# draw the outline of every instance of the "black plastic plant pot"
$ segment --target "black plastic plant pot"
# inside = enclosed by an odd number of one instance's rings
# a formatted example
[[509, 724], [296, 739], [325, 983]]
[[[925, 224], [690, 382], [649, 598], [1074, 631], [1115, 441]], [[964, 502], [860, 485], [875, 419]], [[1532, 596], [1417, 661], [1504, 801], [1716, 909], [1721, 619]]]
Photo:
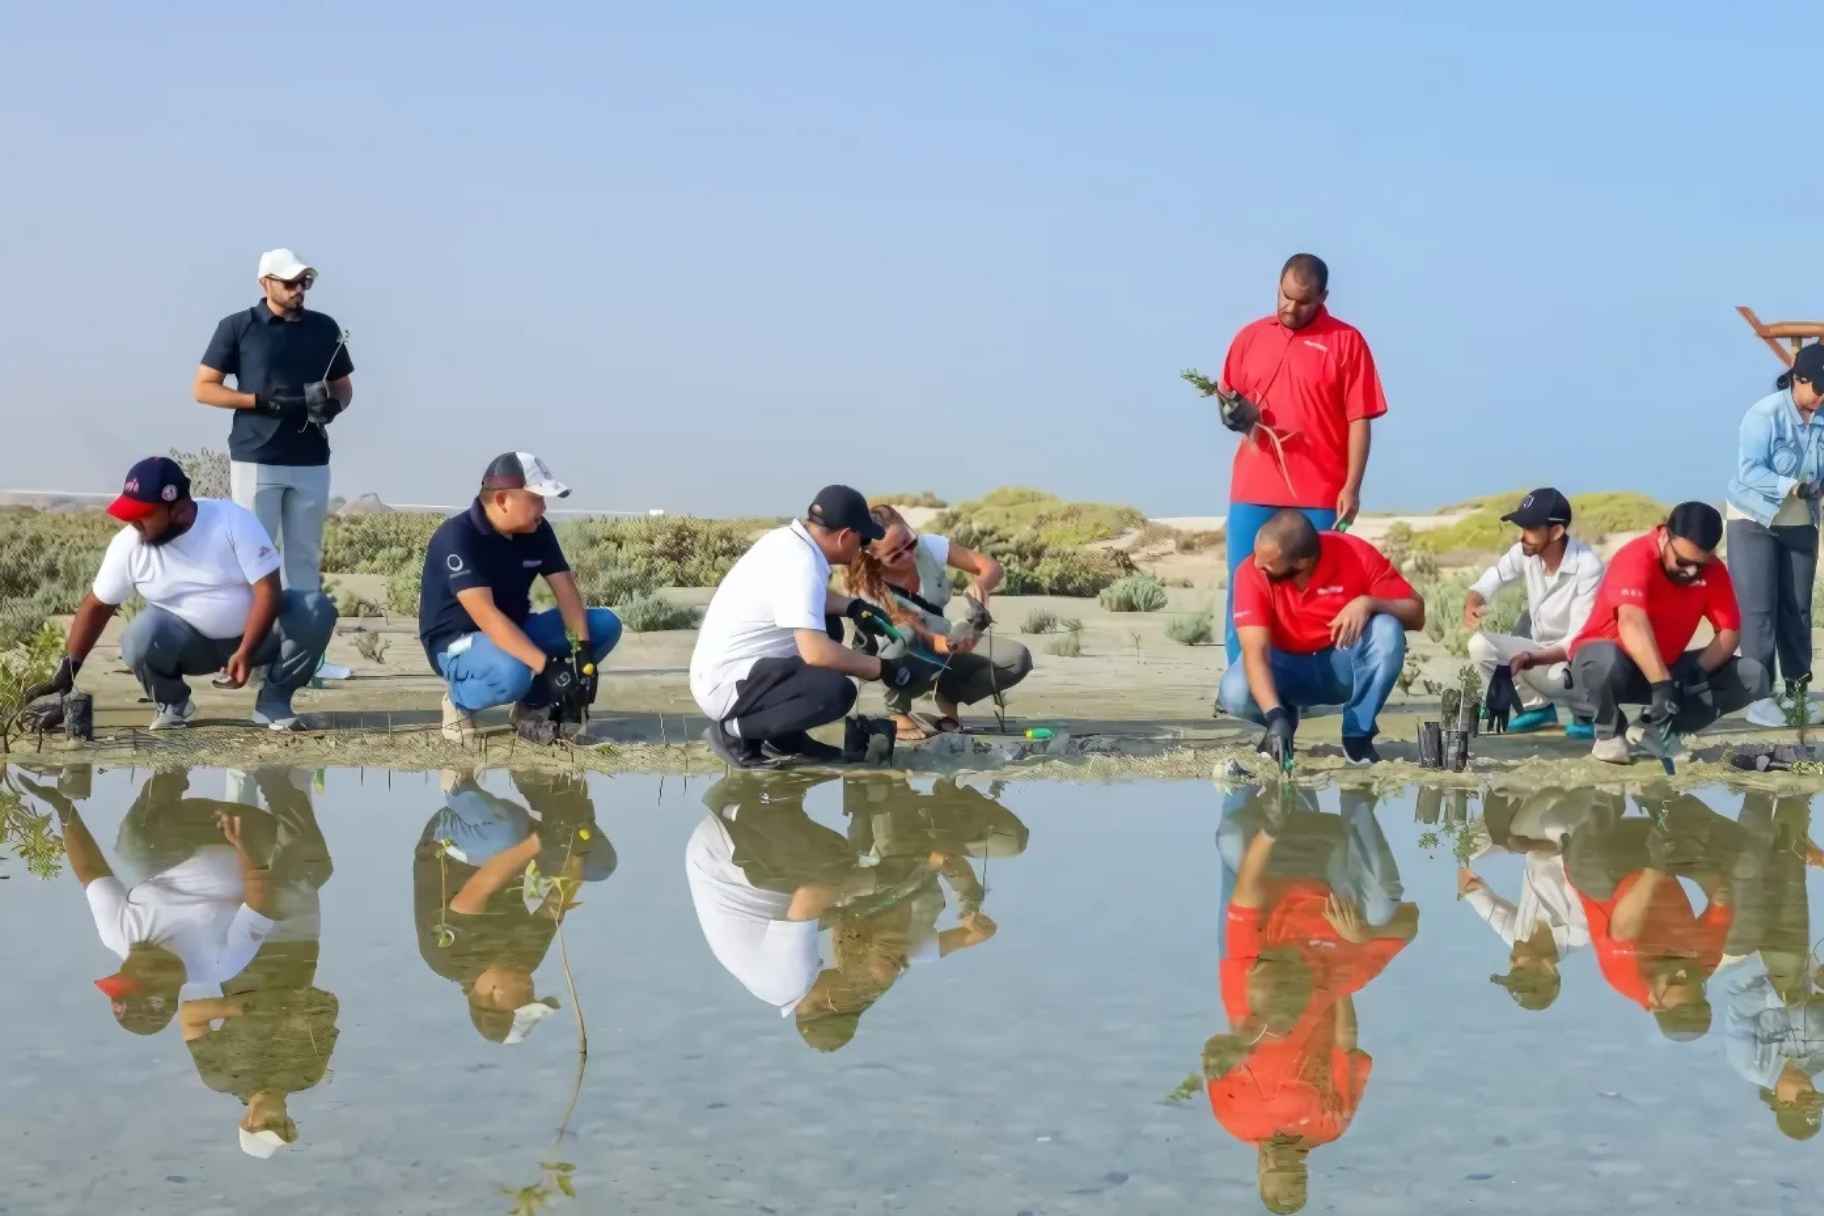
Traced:
[[1460, 730], [1449, 730], [1443, 732], [1444, 755], [1446, 767], [1455, 772], [1463, 772], [1468, 764], [1470, 750], [1470, 734]]
[[1418, 729], [1418, 740], [1421, 766], [1430, 769], [1442, 769], [1444, 765], [1443, 736], [1441, 724], [1437, 722], [1422, 722]]

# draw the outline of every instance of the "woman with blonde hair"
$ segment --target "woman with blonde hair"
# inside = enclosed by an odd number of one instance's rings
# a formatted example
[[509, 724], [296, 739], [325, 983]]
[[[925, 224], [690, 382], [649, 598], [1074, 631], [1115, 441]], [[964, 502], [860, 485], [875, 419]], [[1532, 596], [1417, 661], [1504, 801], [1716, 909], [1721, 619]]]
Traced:
[[[997, 560], [940, 536], [918, 534], [892, 506], [873, 507], [871, 516], [886, 530], [883, 538], [862, 551], [843, 573], [847, 593], [883, 609], [897, 630], [929, 661], [914, 663], [917, 674], [911, 685], [886, 689], [886, 702], [902, 743], [926, 740], [934, 731], [910, 714], [915, 699], [932, 691], [938, 712], [935, 728], [939, 733], [961, 730], [957, 707], [995, 698], [1024, 679], [1032, 669], [1032, 653], [1018, 642], [984, 636], [980, 625], [991, 595], [1005, 577]], [[950, 570], [960, 571], [972, 578], [965, 594], [984, 611], [954, 626], [944, 613], [951, 596]], [[879, 639], [864, 637], [861, 644], [873, 646]]]

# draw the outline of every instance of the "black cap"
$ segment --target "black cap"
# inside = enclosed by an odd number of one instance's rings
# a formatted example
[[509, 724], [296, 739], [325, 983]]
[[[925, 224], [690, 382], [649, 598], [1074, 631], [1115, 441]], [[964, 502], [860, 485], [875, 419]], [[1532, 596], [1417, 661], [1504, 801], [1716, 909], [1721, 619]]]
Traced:
[[833, 530], [850, 529], [855, 531], [866, 541], [880, 540], [886, 531], [872, 516], [866, 498], [853, 488], [843, 485], [828, 485], [818, 492], [806, 512], [806, 521]]
[[1551, 524], [1569, 525], [1572, 518], [1571, 504], [1556, 488], [1542, 487], [1530, 492], [1514, 510], [1500, 517], [1504, 521], [1525, 528], [1545, 527]]
[[135, 463], [124, 478], [122, 493], [107, 507], [107, 512], [116, 518], [129, 523], [149, 515], [162, 505], [169, 505], [189, 495], [190, 483], [180, 466], [168, 457], [154, 456]]
[[1796, 353], [1791, 369], [1792, 374], [1795, 378], [1805, 380], [1815, 386], [1824, 387], [1824, 342], [1815, 342], [1802, 348]]

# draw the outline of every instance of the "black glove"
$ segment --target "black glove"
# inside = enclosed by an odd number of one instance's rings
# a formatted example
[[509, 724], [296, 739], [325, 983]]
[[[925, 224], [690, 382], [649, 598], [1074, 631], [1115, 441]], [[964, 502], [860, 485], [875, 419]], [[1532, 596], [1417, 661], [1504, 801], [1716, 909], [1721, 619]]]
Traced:
[[252, 412], [290, 422], [305, 422], [310, 420], [310, 411], [304, 394], [297, 390], [281, 390], [256, 395]]
[[1260, 410], [1255, 404], [1239, 393], [1233, 392], [1225, 394], [1218, 391], [1217, 396], [1222, 424], [1231, 431], [1245, 435], [1249, 433], [1260, 420]]
[[1259, 752], [1270, 757], [1282, 771], [1290, 771], [1293, 765], [1296, 724], [1289, 713], [1282, 707], [1276, 707], [1265, 714], [1266, 730], [1257, 746]]
[[302, 393], [309, 422], [324, 427], [346, 408], [330, 389], [327, 381], [317, 381], [306, 385]]
[[1824, 484], [1811, 481], [1801, 481], [1794, 488], [1794, 494], [1801, 499], [1815, 499], [1824, 494]]
[[556, 720], [560, 722], [579, 723], [584, 722], [589, 701], [586, 697], [585, 682], [573, 659], [552, 660], [546, 667], [547, 686], [551, 696], [551, 703], [556, 712]]
[[1708, 711], [1714, 711], [1714, 697], [1708, 674], [1694, 665], [1681, 682], [1678, 699], [1679, 705], [1673, 705], [1673, 713], [1676, 714], [1680, 706], [1696, 706]]
[[591, 706], [595, 704], [599, 690], [599, 673], [595, 663], [582, 659], [578, 664], [578, 676], [581, 696], [583, 704]]
[[1512, 714], [1519, 704], [1519, 696], [1513, 680], [1511, 667], [1505, 664], [1497, 666], [1489, 681], [1483, 708], [1484, 716], [1490, 724], [1493, 733], [1505, 733]]
[[896, 631], [889, 617], [874, 605], [858, 597], [853, 597], [844, 613], [863, 633], [878, 637], [892, 636]]
[[21, 703], [27, 704], [41, 697], [53, 694], [67, 694], [74, 689], [74, 680], [82, 665], [82, 661], [67, 654], [62, 658], [51, 679], [27, 689], [21, 696]]
[[884, 657], [880, 659], [880, 674], [879, 679], [882, 684], [892, 688], [901, 689], [908, 687], [917, 677], [912, 664], [907, 658]]
[[[1676, 695], [1676, 686], [1671, 679], [1654, 682], [1650, 687], [1651, 693], [1651, 700], [1641, 719], [1643, 723], [1657, 726], [1669, 722], [1678, 712], [1680, 707]], [[1708, 684], [1707, 679], [1704, 686], [1707, 692]]]

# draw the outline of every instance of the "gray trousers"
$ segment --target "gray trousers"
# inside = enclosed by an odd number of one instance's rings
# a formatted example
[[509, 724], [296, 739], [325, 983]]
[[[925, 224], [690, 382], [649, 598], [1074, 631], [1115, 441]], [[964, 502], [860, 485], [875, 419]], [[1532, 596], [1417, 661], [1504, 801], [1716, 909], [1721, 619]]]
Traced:
[[935, 690], [938, 696], [960, 705], [971, 705], [989, 698], [997, 691], [1004, 692], [1019, 683], [1030, 674], [1034, 663], [1027, 647], [1017, 641], [994, 639], [990, 661], [988, 640], [985, 636], [972, 653], [953, 655], [942, 673], [916, 661], [913, 666], [920, 674], [907, 687], [885, 690], [885, 704], [890, 713], [909, 714], [916, 699]]
[[320, 566], [330, 487], [330, 471], [328, 465], [308, 466], [271, 465], [231, 461], [230, 478], [232, 501], [254, 513], [282, 555], [282, 584], [288, 590], [314, 592], [321, 589]]
[[1728, 564], [1742, 618], [1740, 654], [1759, 662], [1772, 681], [1777, 655], [1779, 675], [1789, 682], [1811, 674], [1811, 599], [1819, 547], [1819, 528], [1808, 526], [1765, 527], [1752, 520], [1732, 519], [1727, 524]]
[[[1593, 718], [1598, 736], [1612, 738], [1626, 728], [1627, 720], [1619, 707], [1623, 704], [1647, 705], [1651, 700], [1651, 687], [1637, 665], [1617, 643], [1603, 641], [1584, 644], [1573, 658], [1572, 708], [1579, 717]], [[1735, 712], [1768, 695], [1769, 677], [1761, 663], [1746, 656], [1733, 658], [1707, 677], [1710, 691], [1707, 701], [1679, 692], [1680, 706], [1673, 729], [1682, 734], [1698, 731], [1725, 714]], [[1685, 652], [1669, 668], [1673, 680], [1680, 688], [1699, 677], [1696, 651]]]
[[[132, 619], [120, 641], [121, 659], [134, 673], [152, 700], [159, 705], [183, 705], [192, 691], [183, 676], [216, 673], [240, 646], [240, 638], [208, 639], [177, 615], [150, 605]], [[281, 596], [280, 612], [269, 634], [253, 655], [254, 664], [266, 667], [264, 682], [255, 705], [268, 714], [289, 712], [293, 693], [310, 680], [329, 642], [338, 615], [333, 602], [321, 592], [284, 591]]]

